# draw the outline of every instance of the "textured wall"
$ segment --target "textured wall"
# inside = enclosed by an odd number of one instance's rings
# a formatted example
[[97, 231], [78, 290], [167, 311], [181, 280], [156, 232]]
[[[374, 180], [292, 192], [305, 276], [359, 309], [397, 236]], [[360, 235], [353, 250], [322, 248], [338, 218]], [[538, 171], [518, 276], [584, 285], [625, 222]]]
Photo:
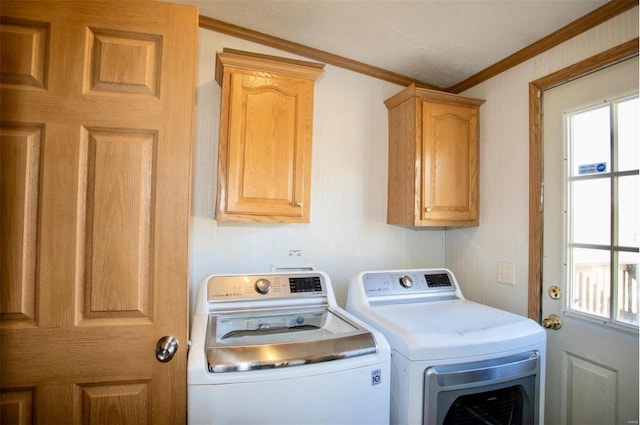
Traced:
[[[529, 159], [528, 84], [532, 81], [634, 38], [638, 36], [638, 9], [637, 7], [463, 93], [469, 96], [486, 99], [486, 103], [481, 107], [480, 168], [480, 224], [479, 228], [446, 230], [446, 266], [454, 270], [467, 298], [524, 315], [527, 313], [528, 257], [528, 164]], [[497, 283], [497, 265], [499, 261], [515, 263], [515, 286]]]
[[[355, 272], [374, 269], [444, 266], [444, 229], [415, 230], [386, 224], [387, 172], [387, 110], [382, 102], [403, 87], [328, 65], [316, 83], [315, 93], [311, 196], [311, 222], [307, 224], [220, 224], [214, 220], [220, 102], [220, 88], [214, 79], [215, 53], [225, 47], [286, 57], [295, 57], [290, 54], [206, 30], [199, 31], [199, 43], [195, 154], [190, 262], [192, 296], [199, 280], [209, 273], [240, 273], [269, 271], [272, 265], [314, 265], [331, 276], [339, 303], [344, 305], [348, 280]], [[289, 250], [301, 250], [302, 256], [289, 256]]]
[[[191, 286], [194, 290], [200, 278], [209, 273], [259, 272], [269, 270], [272, 265], [314, 265], [331, 276], [340, 303], [344, 303], [348, 278], [357, 271], [373, 269], [447, 266], [455, 272], [467, 298], [525, 315], [527, 310], [528, 238], [528, 83], [536, 79], [638, 36], [638, 7], [473, 88], [462, 94], [487, 100], [481, 108], [480, 173], [480, 226], [476, 228], [415, 230], [386, 224], [387, 122], [384, 100], [399, 91], [402, 87], [328, 65], [316, 84], [314, 120], [311, 223], [282, 225], [238, 224], [219, 225], [214, 219], [219, 119], [220, 88], [214, 79], [215, 53], [226, 47], [287, 57], [296, 57], [287, 53], [206, 30], [199, 30], [199, 43], [196, 133], [191, 240]], [[497, 264], [500, 260], [515, 263], [515, 286], [496, 283]], [[301, 250], [302, 257], [289, 257], [289, 250]]]

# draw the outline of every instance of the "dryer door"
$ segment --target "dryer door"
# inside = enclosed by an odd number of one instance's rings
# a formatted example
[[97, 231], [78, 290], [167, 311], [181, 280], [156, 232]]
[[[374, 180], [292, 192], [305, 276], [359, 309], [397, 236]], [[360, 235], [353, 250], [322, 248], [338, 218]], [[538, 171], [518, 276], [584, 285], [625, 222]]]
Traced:
[[453, 365], [430, 367], [425, 370], [425, 391], [423, 425], [468, 425], [481, 423], [517, 425], [538, 423], [540, 384], [540, 353], [533, 351], [511, 356], [483, 361]]

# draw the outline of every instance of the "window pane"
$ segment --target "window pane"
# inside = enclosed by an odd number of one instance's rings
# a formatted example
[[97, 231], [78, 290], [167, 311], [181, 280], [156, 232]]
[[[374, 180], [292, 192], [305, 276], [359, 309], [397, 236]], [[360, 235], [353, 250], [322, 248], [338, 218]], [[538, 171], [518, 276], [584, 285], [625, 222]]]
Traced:
[[622, 322], [638, 325], [638, 316], [640, 300], [640, 294], [638, 290], [638, 278], [637, 274], [638, 266], [638, 253], [620, 252], [619, 255], [617, 302], [618, 309], [616, 319]]
[[[606, 164], [606, 171], [611, 172], [609, 163], [610, 159], [610, 117], [609, 106], [605, 106], [600, 108], [572, 115], [570, 121], [572, 149], [572, 175], [577, 175], [592, 174], [596, 167], [590, 168], [589, 166], [597, 164]], [[580, 172], [581, 166], [583, 171]], [[597, 170], [601, 172], [604, 170]]]
[[639, 152], [638, 148], [639, 132], [638, 120], [639, 114], [639, 102], [637, 98], [620, 103], [618, 106], [618, 154], [617, 158], [618, 164], [618, 171], [634, 170], [639, 168]]
[[639, 217], [640, 213], [639, 202], [639, 177], [635, 175], [633, 176], [625, 176], [619, 178], [618, 195], [618, 245], [629, 247], [640, 247], [639, 236]]
[[572, 242], [577, 243], [602, 244], [607, 245], [611, 243], [610, 228], [610, 179], [606, 179], [585, 180], [572, 182], [572, 202], [571, 207], [573, 230], [573, 235]]
[[[640, 161], [640, 128], [637, 120], [640, 115], [640, 102], [637, 97], [589, 110], [566, 115], [568, 132], [569, 154], [568, 192], [567, 207], [568, 274], [567, 278], [569, 309], [575, 312], [637, 327], [640, 320], [640, 289], [638, 284], [637, 271], [640, 260], [639, 252], [628, 252], [640, 248], [640, 177], [637, 173]], [[581, 243], [593, 248], [577, 248]], [[611, 188], [615, 188], [615, 199]]]
[[570, 309], [602, 317], [609, 318], [610, 292], [610, 256], [609, 251], [602, 250], [582, 249], [571, 249], [572, 256], [571, 279], [571, 302]]

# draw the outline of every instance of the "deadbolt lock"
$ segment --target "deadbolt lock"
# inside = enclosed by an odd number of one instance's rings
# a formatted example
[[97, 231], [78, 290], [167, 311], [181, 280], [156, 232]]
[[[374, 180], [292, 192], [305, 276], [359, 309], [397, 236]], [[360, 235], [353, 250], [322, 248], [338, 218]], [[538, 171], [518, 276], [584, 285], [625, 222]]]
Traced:
[[548, 293], [551, 299], [559, 299], [561, 296], [561, 291], [560, 287], [554, 285], [549, 288]]

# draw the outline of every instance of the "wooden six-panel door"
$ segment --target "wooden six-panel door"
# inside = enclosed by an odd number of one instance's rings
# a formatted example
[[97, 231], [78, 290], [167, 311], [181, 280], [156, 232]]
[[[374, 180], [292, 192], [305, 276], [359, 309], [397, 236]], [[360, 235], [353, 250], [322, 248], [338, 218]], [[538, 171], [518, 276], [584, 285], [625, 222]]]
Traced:
[[[197, 24], [197, 8], [150, 2], [17, 2], [3, 1], [1, 26], [0, 235], [1, 423], [84, 424], [181, 424], [186, 420], [186, 370], [188, 311], [188, 245]], [[178, 338], [179, 348], [172, 360], [163, 364], [156, 359], [156, 341], [166, 334]]]

